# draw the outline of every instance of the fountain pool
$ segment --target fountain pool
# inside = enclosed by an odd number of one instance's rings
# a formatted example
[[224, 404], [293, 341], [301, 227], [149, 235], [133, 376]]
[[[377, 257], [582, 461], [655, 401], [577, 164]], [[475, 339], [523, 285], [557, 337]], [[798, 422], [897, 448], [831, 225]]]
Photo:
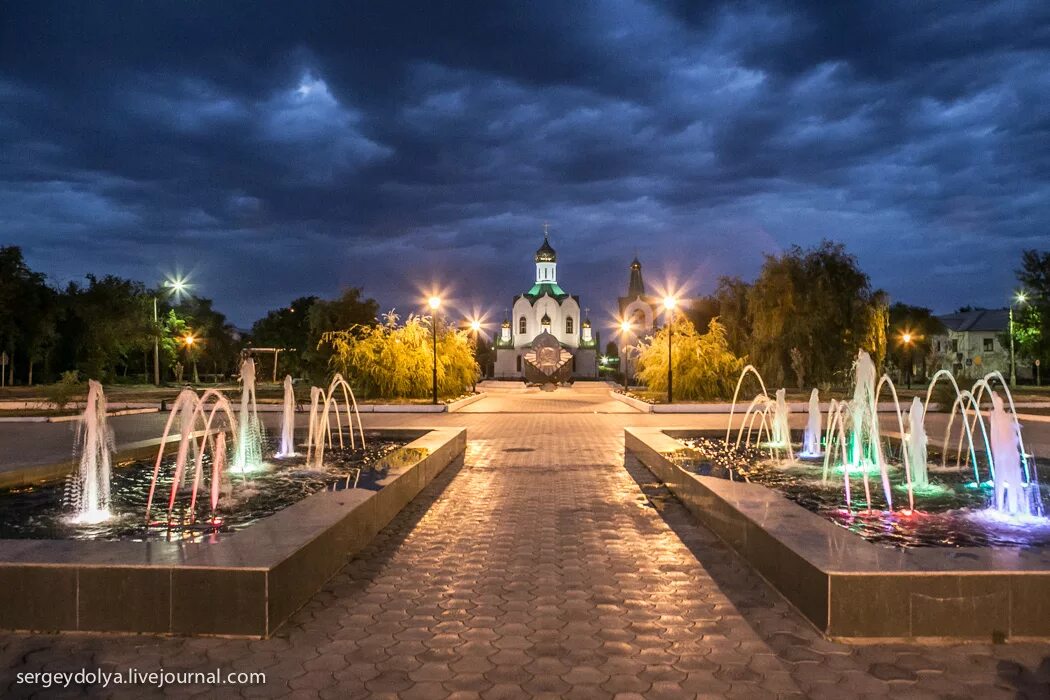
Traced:
[[[420, 457], [415, 450], [403, 447], [408, 440], [370, 438], [367, 447], [337, 447], [327, 450], [323, 466], [307, 465], [303, 455], [264, 462], [248, 476], [227, 471], [229, 482], [222, 487], [228, 492], [221, 500], [203, 497], [197, 500], [191, 518], [189, 485], [179, 489], [170, 522], [164, 508], [155, 509], [147, 526], [143, 518], [149, 496], [155, 461], [150, 459], [115, 464], [109, 475], [108, 494], [109, 517], [104, 519], [82, 518], [70, 515], [64, 483], [53, 483], [0, 490], [0, 539], [154, 540], [209, 541], [244, 528], [312, 494], [323, 490], [355, 487], [376, 490], [388, 470], [406, 459], [413, 461]], [[170, 453], [161, 460], [158, 478], [159, 490], [166, 494], [176, 473], [178, 454]], [[201, 456], [203, 471], [210, 474], [213, 461], [224, 449], [205, 451]], [[262, 444], [264, 454], [273, 454], [279, 446], [279, 439]], [[212, 503], [216, 501], [219, 505], [212, 514]]]
[[[848, 504], [843, 497], [844, 468], [833, 469], [833, 478], [824, 480], [824, 460], [800, 458], [790, 463], [772, 456], [767, 447], [726, 445], [720, 434], [710, 433], [678, 438], [683, 448], [671, 456], [672, 461], [685, 470], [696, 474], [763, 485], [832, 522], [876, 544], [904, 547], [1050, 546], [1050, 519], [1039, 517], [1009, 516], [989, 507], [995, 500], [995, 487], [989, 479], [979, 484], [973, 480], [973, 472], [965, 469], [933, 467], [928, 468], [928, 482], [921, 487], [913, 484], [916, 497], [916, 508], [891, 510], [873, 488], [871, 509], [862, 484], [864, 474], [859, 470], [850, 471], [851, 495]], [[886, 472], [899, 499], [906, 489], [903, 461], [885, 454]], [[1034, 498], [1040, 502], [1044, 512], [1050, 512], [1050, 493], [1036, 484]], [[930, 463], [940, 463], [940, 456], [930, 450]], [[795, 432], [794, 439], [801, 443], [802, 434]], [[982, 464], [979, 471], [986, 474], [986, 465]]]

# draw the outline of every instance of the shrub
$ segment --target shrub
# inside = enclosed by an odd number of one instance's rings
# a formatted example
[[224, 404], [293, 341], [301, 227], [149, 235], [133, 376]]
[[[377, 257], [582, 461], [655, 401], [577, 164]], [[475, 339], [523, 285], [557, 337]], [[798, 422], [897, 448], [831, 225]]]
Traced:
[[48, 385], [45, 390], [45, 398], [58, 410], [65, 408], [72, 400], [74, 396], [81, 390], [82, 385], [79, 379], [79, 373], [75, 370], [63, 372], [59, 381], [55, 383]]

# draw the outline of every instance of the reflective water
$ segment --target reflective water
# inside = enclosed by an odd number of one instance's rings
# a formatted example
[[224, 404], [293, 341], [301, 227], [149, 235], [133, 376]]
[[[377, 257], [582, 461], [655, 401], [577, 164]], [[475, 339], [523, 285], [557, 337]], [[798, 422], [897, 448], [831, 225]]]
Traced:
[[[100, 523], [74, 523], [72, 505], [65, 502], [63, 482], [0, 490], [0, 539], [195, 540], [213, 540], [220, 534], [242, 529], [318, 491], [354, 487], [378, 490], [377, 482], [383, 479], [391, 466], [418, 459], [418, 454], [404, 454], [406, 441], [370, 439], [367, 448], [335, 448], [326, 451], [322, 469], [306, 468], [304, 456], [265, 461], [264, 468], [245, 476], [234, 475], [229, 485], [229, 496], [222, 499], [213, 518], [208, 498], [199, 499], [194, 514], [188, 513], [189, 496], [178, 499], [171, 524], [162, 509], [154, 510], [147, 528], [144, 517], [154, 460], [149, 459], [115, 465], [112, 471], [110, 510], [114, 517]], [[172, 454], [162, 461], [160, 482], [167, 489], [174, 472], [176, 456]], [[273, 454], [278, 447], [277, 441], [269, 441], [264, 447], [264, 454]]]
[[[974, 483], [972, 470], [930, 468], [928, 486], [915, 491], [915, 511], [898, 508], [892, 512], [885, 509], [885, 503], [874, 503], [872, 512], [867, 511], [860, 472], [849, 474], [853, 483], [851, 508], [846, 508], [843, 499], [843, 474], [841, 468], [822, 482], [822, 460], [801, 458], [792, 463], [776, 463], [764, 449], [726, 445], [721, 438], [698, 437], [679, 440], [684, 448], [671, 457], [677, 464], [697, 474], [738, 481], [749, 481], [768, 487], [813, 512], [875, 543], [902, 547], [1029, 546], [1050, 546], [1050, 518], [1012, 517], [988, 509], [994, 499], [992, 482]], [[891, 482], [901, 484], [904, 478], [899, 462], [889, 455]], [[1039, 493], [1045, 512], [1050, 503], [1050, 495], [1045, 487]], [[898, 498], [904, 486], [897, 486]], [[939, 457], [929, 462], [939, 463]]]

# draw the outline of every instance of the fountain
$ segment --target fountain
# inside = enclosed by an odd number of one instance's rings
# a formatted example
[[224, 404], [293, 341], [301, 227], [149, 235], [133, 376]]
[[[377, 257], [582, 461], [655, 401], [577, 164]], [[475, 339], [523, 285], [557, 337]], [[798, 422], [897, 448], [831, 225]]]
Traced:
[[[213, 463], [210, 486], [212, 513], [218, 503], [218, 483], [222, 478], [222, 472], [226, 462], [226, 432], [236, 435], [244, 435], [238, 429], [238, 423], [229, 400], [217, 389], [209, 389], [199, 396], [192, 388], [186, 388], [181, 391], [174, 402], [165, 425], [153, 470], [148, 496], [145, 517], [148, 524], [166, 446], [176, 420], [179, 419], [179, 443], [168, 503], [166, 522], [170, 525], [178, 494], [184, 490], [191, 444], [194, 452], [194, 475], [190, 492], [189, 519], [191, 523], [196, 517], [195, 508], [203, 474], [203, 459], [210, 445]], [[215, 422], [217, 415], [225, 419], [225, 425]], [[235, 443], [235, 451], [240, 455], [240, 445]]]
[[1015, 417], [1005, 411], [1003, 399], [996, 393], [991, 391], [992, 407], [989, 421], [992, 462], [995, 468], [993, 479], [994, 483], [994, 508], [1000, 512], [1012, 515], [1032, 516], [1036, 514], [1029, 499], [1029, 485], [1023, 475], [1020, 426]]
[[[906, 410], [902, 409], [896, 388], [887, 374], [879, 377], [871, 357], [865, 351], [858, 351], [851, 400], [830, 399], [824, 436], [823, 465], [818, 488], [825, 489], [832, 471], [841, 473], [846, 513], [854, 516], [853, 492], [856, 478], [862, 480], [864, 508], [858, 514], [874, 523], [882, 519], [928, 515], [949, 508], [976, 518], [978, 513], [995, 513], [1001, 518], [1039, 516], [1039, 527], [1050, 526], [1042, 517], [1045, 497], [1037, 483], [1035, 458], [1026, 452], [1012, 396], [1002, 374], [994, 370], [975, 382], [971, 389], [963, 390], [948, 370], [940, 370], [932, 377], [924, 399], [915, 396]], [[749, 404], [738, 430], [734, 450], [769, 449], [770, 465], [783, 475], [775, 477], [743, 469], [740, 477], [779, 484], [790, 478], [805, 482], [812, 467], [791, 457], [792, 442], [784, 391], [779, 389], [774, 400], [766, 394], [763, 379], [751, 365], [739, 377], [722, 452], [731, 447], [732, 422], [740, 387], [747, 374], [754, 373], [763, 389]], [[939, 381], [947, 381], [955, 391], [944, 434], [942, 465], [931, 482], [926, 419], [933, 390]], [[811, 390], [807, 424], [802, 436], [801, 457], [820, 456], [822, 427], [818, 391]], [[874, 502], [869, 476], [877, 472], [881, 478], [885, 503]], [[883, 433], [879, 420], [880, 405], [895, 421], [896, 433]], [[894, 508], [892, 490], [906, 492], [907, 504], [899, 510]], [[960, 473], [968, 466], [973, 468], [973, 480], [962, 486]], [[1006, 393], [1005, 400], [992, 390], [992, 382], [998, 382]], [[987, 493], [986, 511], [971, 511]], [[947, 462], [949, 450], [956, 453], [954, 472]], [[759, 458], [752, 452], [747, 459], [754, 465]]]
[[240, 429], [233, 466], [237, 471], [246, 472], [260, 468], [262, 464], [262, 446], [263, 433], [256, 406], [256, 370], [254, 360], [248, 356], [241, 365], [242, 390], [239, 417], [239, 425]]
[[819, 403], [819, 393], [817, 388], [813, 387], [808, 404], [808, 418], [803, 440], [803, 449], [799, 456], [810, 458], [816, 458], [822, 456], [821, 443], [821, 415]]
[[78, 471], [67, 484], [67, 498], [77, 512], [72, 521], [81, 524], [99, 523], [109, 518], [111, 463], [111, 455], [114, 451], [114, 437], [107, 421], [107, 404], [102, 385], [94, 380], [90, 380], [85, 409], [77, 424], [77, 444], [81, 453]]
[[280, 448], [275, 456], [279, 458], [297, 457], [294, 440], [295, 418], [295, 411], [296, 407], [292, 377], [286, 374], [283, 387], [283, 405], [281, 439]]
[[906, 450], [911, 484], [913, 489], [924, 489], [929, 487], [927, 457], [927, 436], [925, 430], [925, 415], [923, 401], [916, 395], [907, 414], [908, 432], [905, 439], [904, 449]]
[[340, 414], [337, 390], [342, 390], [343, 404], [346, 426], [349, 430], [350, 444], [351, 448], [355, 447], [355, 439], [353, 423], [353, 415], [357, 417], [358, 431], [362, 449], [365, 445], [365, 436], [354, 394], [349, 384], [342, 375], [337, 373], [331, 381], [326, 391], [318, 387], [311, 387], [311, 407], [309, 417], [309, 430], [306, 462], [314, 468], [321, 468], [326, 443], [329, 448], [333, 446], [331, 420], [331, 409], [334, 409], [336, 428], [340, 448], [344, 448], [344, 432]]
[[790, 449], [791, 441], [791, 436], [789, 420], [790, 412], [790, 408], [787, 404], [786, 399], [786, 389], [782, 388], [775, 391], [775, 398], [773, 409], [771, 444], [779, 447], [786, 446]]

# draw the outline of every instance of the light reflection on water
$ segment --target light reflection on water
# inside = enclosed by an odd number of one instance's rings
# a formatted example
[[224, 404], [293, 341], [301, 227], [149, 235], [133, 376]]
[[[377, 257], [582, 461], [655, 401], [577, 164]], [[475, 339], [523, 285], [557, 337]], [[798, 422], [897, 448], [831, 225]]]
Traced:
[[[973, 484], [973, 469], [930, 470], [930, 487], [915, 490], [915, 512], [907, 512], [907, 498], [895, 498], [893, 513], [887, 511], [877, 471], [867, 471], [871, 485], [872, 511], [868, 512], [862, 472], [850, 469], [852, 503], [846, 508], [844, 492], [845, 473], [841, 466], [832, 470], [827, 482], [822, 482], [823, 459], [800, 459], [791, 464], [777, 464], [764, 449], [726, 447], [722, 439], [698, 437], [679, 440], [684, 448], [669, 456], [680, 466], [697, 474], [737, 481], [749, 481], [766, 486], [834, 523], [878, 544], [906, 547], [1023, 546], [1050, 546], [1050, 518], [1023, 518], [1005, 515], [987, 509], [991, 496], [991, 483]], [[890, 469], [890, 478], [897, 492], [906, 477], [898, 464]], [[1050, 495], [1044, 485], [1040, 494], [1046, 512], [1050, 512]], [[939, 463], [939, 456], [930, 455], [930, 463]]]
[[[357, 488], [378, 490], [390, 468], [412, 460], [412, 454], [401, 454], [407, 441], [383, 440], [371, 438], [366, 449], [326, 449], [324, 469], [320, 470], [305, 469], [303, 456], [269, 460], [247, 475], [230, 470], [228, 492], [220, 501], [216, 515], [211, 515], [208, 488], [202, 483], [193, 518], [189, 510], [189, 488], [180, 490], [172, 514], [172, 522], [167, 521], [167, 510], [175, 459], [174, 452], [163, 460], [149, 528], [145, 527], [144, 515], [154, 463], [152, 459], [121, 463], [113, 468], [111, 518], [74, 522], [71, 505], [64, 502], [65, 484], [61, 482], [0, 490], [0, 539], [42, 539], [214, 541], [223, 534], [242, 529], [320, 490], [346, 488], [348, 476], [357, 477]], [[264, 454], [273, 454], [277, 447], [276, 441], [267, 440]], [[206, 453], [204, 473], [210, 474], [210, 455]]]

